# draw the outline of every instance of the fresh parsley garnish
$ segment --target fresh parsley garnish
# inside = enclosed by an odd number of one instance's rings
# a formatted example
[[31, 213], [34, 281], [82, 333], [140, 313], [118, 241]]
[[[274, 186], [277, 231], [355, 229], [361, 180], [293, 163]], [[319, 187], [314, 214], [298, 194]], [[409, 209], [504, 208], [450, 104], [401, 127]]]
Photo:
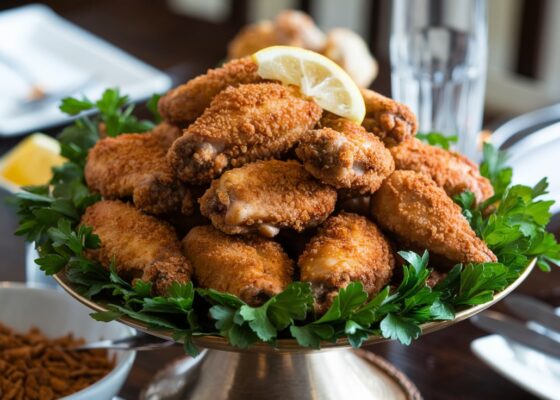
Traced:
[[[140, 120], [132, 114], [134, 108], [134, 104], [126, 105], [130, 102], [128, 96], [121, 96], [119, 90], [115, 88], [105, 90], [100, 99], [94, 102], [84, 97], [80, 100], [75, 98], [69, 97], [63, 99], [59, 108], [63, 112], [69, 115], [74, 116], [86, 111], [96, 109], [98, 113], [99, 122], [103, 122], [104, 130], [107, 136], [113, 137], [123, 133], [140, 133], [150, 130], [155, 126], [154, 122], [146, 120]], [[154, 97], [148, 102], [147, 106], [150, 110], [154, 110], [154, 101], [156, 101], [156, 106], [158, 97]]]
[[[170, 332], [175, 339], [184, 342], [185, 351], [193, 356], [199, 353], [192, 340], [201, 335], [222, 335], [234, 346], [245, 348], [259, 341], [275, 346], [279, 339], [294, 338], [302, 347], [319, 348], [322, 342], [334, 342], [345, 337], [353, 347], [359, 347], [370, 335], [379, 335], [408, 344], [421, 334], [421, 325], [429, 321], [453, 319], [457, 310], [490, 301], [496, 292], [502, 290], [520, 275], [531, 259], [536, 257], [541, 270], [550, 270], [551, 264], [560, 262], [560, 247], [553, 235], [545, 230], [550, 218], [551, 201], [540, 199], [547, 192], [546, 178], [531, 187], [511, 184], [512, 170], [506, 164], [506, 156], [486, 143], [480, 172], [492, 182], [496, 195], [481, 204], [476, 204], [473, 193], [465, 192], [454, 197], [473, 229], [498, 257], [499, 263], [455, 265], [443, 280], [432, 288], [427, 283], [431, 273], [428, 253], [398, 252], [405, 262], [402, 268], [402, 279], [397, 286], [387, 286], [370, 299], [360, 282], [353, 282], [341, 290], [326, 313], [318, 318], [314, 313], [311, 284], [303, 282], [295, 282], [259, 307], [251, 307], [234, 295], [210, 289], [194, 288], [192, 283], [172, 285], [167, 296], [153, 296], [151, 283], [138, 280], [130, 284], [117, 275], [115, 262], [106, 268], [86, 257], [87, 252], [99, 247], [100, 241], [90, 228], [79, 224], [81, 216], [88, 206], [101, 199], [98, 195], [90, 192], [85, 183], [83, 172], [88, 152], [102, 135], [113, 136], [128, 132], [141, 132], [151, 129], [154, 123], [134, 118], [127, 96], [121, 96], [117, 89], [108, 89], [99, 100], [65, 98], [61, 106], [62, 111], [79, 117], [58, 136], [62, 154], [69, 161], [54, 170], [54, 176], [48, 185], [27, 188], [18, 194], [16, 202], [20, 223], [16, 233], [35, 243], [40, 256], [35, 262], [49, 275], [64, 270], [66, 278], [86, 297], [102, 298], [109, 310], [92, 314], [95, 319], [108, 321], [126, 316], [143, 322], [152, 328]], [[457, 139], [436, 133], [418, 134], [420, 139], [447, 149]], [[158, 96], [153, 96], [146, 106], [154, 113], [155, 123], [161, 118], [157, 112]], [[82, 115], [84, 111], [97, 112], [94, 116]]]

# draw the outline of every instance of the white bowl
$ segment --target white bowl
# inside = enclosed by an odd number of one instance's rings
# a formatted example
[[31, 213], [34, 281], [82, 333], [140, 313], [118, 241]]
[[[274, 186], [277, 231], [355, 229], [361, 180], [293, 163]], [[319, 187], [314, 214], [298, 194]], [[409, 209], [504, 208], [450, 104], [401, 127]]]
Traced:
[[[17, 283], [0, 283], [0, 323], [20, 332], [25, 332], [35, 325], [48, 337], [59, 337], [71, 332], [77, 338], [83, 338], [87, 341], [122, 338], [135, 334], [135, 330], [117, 322], [104, 323], [93, 320], [89, 315], [91, 311], [67, 294], [50, 289]], [[64, 398], [64, 400], [109, 400], [119, 392], [129, 373], [135, 358], [135, 352], [114, 352], [116, 359], [116, 364], [113, 370], [106, 376], [92, 385], [82, 390]]]

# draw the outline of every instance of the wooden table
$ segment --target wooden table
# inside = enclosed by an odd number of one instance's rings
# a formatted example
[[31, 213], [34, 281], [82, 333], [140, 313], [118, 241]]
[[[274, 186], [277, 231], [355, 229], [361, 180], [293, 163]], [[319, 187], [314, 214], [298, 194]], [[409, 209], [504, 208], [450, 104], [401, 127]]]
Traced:
[[[171, 72], [177, 81], [182, 81], [217, 63], [224, 56], [226, 43], [244, 19], [240, 16], [223, 24], [210, 24], [175, 15], [161, 8], [163, 2], [122, 0], [116, 1], [77, 2], [70, 0], [59, 0], [52, 5], [55, 10], [71, 20], [157, 67]], [[468, 346], [473, 340], [485, 334], [466, 321], [445, 330], [434, 333], [421, 338], [408, 347], [393, 343], [380, 344], [367, 349], [386, 358], [404, 372], [417, 386], [426, 399], [529, 399], [533, 397], [492, 371], [472, 354]], [[8, 195], [0, 189], [0, 281], [21, 281], [25, 280], [24, 263], [24, 241], [12, 235], [17, 223], [14, 213], [4, 202]], [[139, 355], [121, 394], [125, 399], [136, 399], [140, 390], [165, 363], [183, 354], [180, 347]], [[547, 274], [536, 270], [518, 290], [535, 296], [560, 306], [560, 269]], [[389, 80], [382, 62], [382, 73], [374, 85], [378, 90], [387, 93]], [[0, 155], [16, 144], [19, 138], [11, 139], [0, 139]], [[17, 5], [24, 2], [4, 0], [0, 8]], [[56, 130], [46, 131], [52, 135]]]

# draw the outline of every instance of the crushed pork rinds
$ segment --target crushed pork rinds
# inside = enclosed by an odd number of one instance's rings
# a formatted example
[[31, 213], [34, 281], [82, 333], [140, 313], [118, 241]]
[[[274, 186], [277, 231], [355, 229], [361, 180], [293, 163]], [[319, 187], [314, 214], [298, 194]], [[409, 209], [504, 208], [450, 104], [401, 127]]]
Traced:
[[110, 358], [106, 350], [72, 351], [66, 349], [85, 343], [83, 339], [75, 339], [72, 334], [54, 339], [47, 338], [36, 328], [32, 328], [25, 334], [18, 333], [0, 323], [0, 398], [4, 400], [34, 399], [41, 400], [51, 400], [70, 395], [91, 385], [109, 373], [116, 366], [114, 357]]

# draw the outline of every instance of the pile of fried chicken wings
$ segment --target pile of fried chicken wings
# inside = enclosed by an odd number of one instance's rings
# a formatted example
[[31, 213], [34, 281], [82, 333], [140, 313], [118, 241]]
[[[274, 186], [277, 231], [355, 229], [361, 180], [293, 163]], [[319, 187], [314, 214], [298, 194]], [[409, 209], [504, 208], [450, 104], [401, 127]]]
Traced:
[[81, 220], [101, 238], [101, 246], [86, 255], [108, 267], [113, 259], [119, 275], [128, 280], [140, 279], [152, 282], [154, 294], [165, 295], [172, 282], [194, 282], [195, 286], [232, 293], [251, 305], [260, 305], [295, 281], [311, 282], [315, 298], [315, 310], [319, 315], [327, 309], [340, 289], [357, 280], [371, 296], [392, 281], [395, 265], [401, 263], [397, 250], [427, 250], [438, 260], [433, 267], [442, 272], [456, 263], [496, 261], [496, 257], [476, 235], [451, 197], [469, 189], [479, 204], [494, 193], [488, 180], [481, 176], [477, 166], [459, 154], [428, 145], [415, 138], [417, 120], [407, 107], [370, 90], [362, 89], [367, 113], [362, 125], [322, 110], [313, 100], [302, 96], [296, 88], [258, 77], [256, 63], [250, 58], [237, 58], [168, 92], [158, 103], [164, 121], [150, 132], [102, 138], [90, 151], [84, 173], [89, 188], [104, 198], [87, 209]]

